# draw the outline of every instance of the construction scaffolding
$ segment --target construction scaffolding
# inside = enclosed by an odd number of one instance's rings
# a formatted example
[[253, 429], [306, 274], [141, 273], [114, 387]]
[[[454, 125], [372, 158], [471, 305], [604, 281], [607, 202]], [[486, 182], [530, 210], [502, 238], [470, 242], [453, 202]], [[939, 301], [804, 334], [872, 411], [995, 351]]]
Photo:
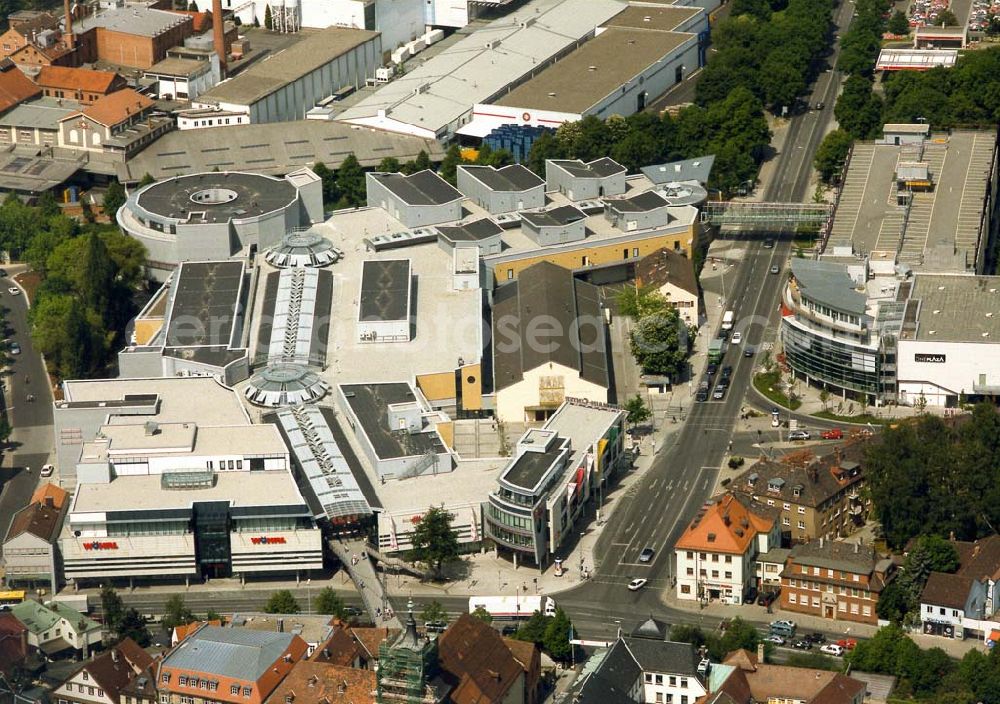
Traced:
[[393, 642], [383, 641], [379, 649], [379, 664], [376, 674], [376, 703], [381, 704], [436, 704], [444, 699], [442, 694], [431, 682], [437, 673], [438, 665], [436, 641], [427, 636], [421, 636], [417, 633], [411, 602], [404, 632]]
[[778, 203], [742, 201], [708, 201], [703, 206], [701, 212], [701, 223], [715, 225], [748, 225], [778, 227], [785, 226], [808, 225], [822, 226], [828, 222], [833, 214], [833, 204]]

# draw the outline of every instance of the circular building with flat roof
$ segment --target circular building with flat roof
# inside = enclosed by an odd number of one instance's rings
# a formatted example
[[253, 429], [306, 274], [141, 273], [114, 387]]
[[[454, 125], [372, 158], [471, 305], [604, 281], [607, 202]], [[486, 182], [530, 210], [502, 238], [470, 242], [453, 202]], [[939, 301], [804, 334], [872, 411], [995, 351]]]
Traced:
[[290, 363], [277, 363], [266, 367], [251, 377], [244, 391], [245, 396], [250, 402], [260, 406], [279, 407], [314, 402], [322, 398], [329, 390], [329, 385], [314, 371], [302, 365]]
[[281, 268], [289, 268], [302, 266], [309, 267], [325, 267], [340, 260], [343, 255], [342, 251], [333, 246], [329, 239], [313, 228], [305, 231], [297, 231], [286, 234], [278, 245], [269, 249], [265, 254], [266, 261], [276, 267]]
[[122, 230], [147, 246], [150, 271], [154, 277], [163, 281], [180, 261], [225, 259], [278, 245], [287, 232], [307, 226], [323, 218], [321, 180], [308, 168], [280, 177], [244, 172], [208, 172], [175, 177], [139, 188], [132, 192], [115, 217]]

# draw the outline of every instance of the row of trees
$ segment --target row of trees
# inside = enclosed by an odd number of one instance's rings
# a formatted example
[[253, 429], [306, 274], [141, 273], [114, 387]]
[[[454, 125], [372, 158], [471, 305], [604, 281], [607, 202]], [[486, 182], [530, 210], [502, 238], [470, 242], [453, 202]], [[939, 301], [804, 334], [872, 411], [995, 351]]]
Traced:
[[942, 704], [1000, 704], [1000, 649], [995, 648], [988, 655], [977, 649], [970, 649], [960, 661], [953, 660], [940, 648], [921, 649], [897, 624], [880, 628], [872, 639], [860, 641], [844, 658], [852, 670], [893, 675], [899, 678], [893, 693], [893, 701], [902, 701], [910, 698]]
[[734, 190], [745, 181], [754, 180], [770, 141], [770, 133], [761, 102], [747, 88], [737, 87], [723, 98], [709, 105], [694, 105], [681, 109], [676, 116], [664, 113], [661, 117], [644, 111], [625, 118], [613, 116], [604, 121], [590, 115], [577, 122], [562, 124], [555, 133], [542, 135], [533, 144], [526, 163], [530, 169], [544, 177], [544, 160], [569, 158], [587, 161], [608, 155], [633, 172], [646, 165], [710, 154], [716, 157], [709, 185], [727, 191]]
[[975, 405], [970, 418], [959, 424], [946, 423], [936, 415], [922, 415], [913, 422], [886, 429], [867, 449], [866, 477], [875, 512], [890, 548], [901, 549], [913, 538], [923, 534], [945, 536], [953, 533], [960, 540], [971, 540], [993, 533], [993, 527], [1000, 526], [1000, 487], [995, 479], [1000, 472], [1000, 416], [989, 403]]
[[[102, 374], [121, 340], [123, 330], [135, 311], [133, 294], [145, 283], [145, 250], [139, 242], [123, 234], [115, 226], [79, 222], [62, 214], [52, 194], [45, 194], [36, 206], [28, 206], [15, 196], [8, 196], [0, 207], [0, 247], [16, 258], [23, 258], [41, 278], [29, 316], [32, 338], [37, 349], [44, 354], [52, 370], [59, 378], [92, 377]], [[113, 201], [108, 211], [113, 216], [117, 206]]]
[[[722, 634], [713, 632], [706, 633], [698, 626], [683, 624], [674, 625], [670, 630], [670, 641], [691, 643], [697, 647], [705, 647], [711, 659], [720, 662], [732, 651], [740, 649], [756, 652], [757, 647], [761, 640], [761, 634], [752, 624], [738, 617], [731, 619]], [[770, 644], [766, 644], [765, 657], [769, 654], [773, 648]]]
[[827, 51], [833, 2], [827, 0], [734, 0], [730, 16], [718, 22], [712, 32], [714, 55], [705, 68], [697, 86], [696, 99], [699, 105], [706, 106], [717, 104], [739, 87], [745, 88], [774, 114], [781, 114], [783, 108], [792, 109], [818, 70], [821, 56]]
[[110, 632], [113, 642], [117, 643], [126, 638], [130, 638], [143, 648], [149, 646], [151, 640], [145, 617], [133, 607], [126, 608], [121, 598], [112, 587], [104, 587], [100, 593], [103, 622], [106, 630]]
[[[317, 162], [312, 169], [322, 181], [324, 203], [331, 209], [339, 209], [365, 206], [367, 202], [365, 170], [352, 152], [347, 156], [336, 170], [332, 170], [322, 162]], [[375, 171], [410, 174], [433, 167], [429, 155], [421, 150], [415, 159], [404, 163], [393, 157], [387, 157], [381, 161]]]

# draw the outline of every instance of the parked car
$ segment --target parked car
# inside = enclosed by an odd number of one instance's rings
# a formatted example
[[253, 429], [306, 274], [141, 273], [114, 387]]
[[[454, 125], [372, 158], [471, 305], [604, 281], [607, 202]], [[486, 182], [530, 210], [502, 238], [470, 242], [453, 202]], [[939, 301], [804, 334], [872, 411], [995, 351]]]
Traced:
[[796, 640], [792, 645], [793, 648], [801, 650], [810, 650], [813, 645], [812, 641], [805, 639]]
[[788, 437], [789, 441], [809, 440], [811, 438], [811, 434], [805, 430], [794, 430], [789, 433]]
[[727, 386], [719, 384], [714, 390], [712, 396], [714, 400], [720, 400], [724, 399], [727, 390]]
[[778, 591], [769, 591], [771, 590], [761, 592], [757, 600], [758, 605], [764, 606], [766, 607], [771, 605], [776, 599], [778, 595]]
[[644, 587], [647, 584], [648, 580], [644, 578], [637, 578], [630, 581], [627, 586], [630, 591], [637, 591]]
[[824, 431], [820, 434], [822, 439], [831, 440], [840, 440], [845, 436], [841, 428], [833, 428]]
[[727, 380], [731, 378], [733, 370], [733, 366], [728, 365], [721, 368], [720, 377], [723, 380]]
[[841, 639], [835, 642], [836, 646], [837, 645], [845, 650], [853, 650], [857, 644], [857, 640], [848, 638], [846, 639]]
[[742, 342], [742, 333], [738, 331], [733, 333], [731, 340], [732, 344], [737, 345]]
[[822, 633], [818, 632], [814, 632], [806, 636], [806, 638], [815, 644], [822, 644], [826, 642], [826, 636]]
[[743, 603], [748, 604], [753, 604], [756, 600], [758, 595], [758, 591], [756, 587], [748, 587], [743, 599]]
[[646, 563], [650, 562], [655, 554], [655, 550], [651, 547], [646, 546], [642, 551], [639, 556], [639, 562]]
[[50, 477], [54, 472], [54, 466], [51, 464], [46, 464], [41, 468], [40, 475], [42, 477]]
[[835, 656], [843, 656], [844, 650], [841, 646], [834, 644], [828, 644], [821, 646], [820, 651], [825, 654]]
[[767, 249], [770, 249], [774, 247], [774, 240], [769, 238], [764, 240], [763, 247]]
[[708, 364], [706, 370], [706, 374], [709, 376], [713, 376], [717, 372], [719, 368], [718, 364], [713, 362]]
[[8, 288], [8, 293], [15, 296], [20, 294], [21, 290], [17, 287], [16, 286], [12, 286]]
[[696, 396], [696, 401], [700, 402], [704, 402], [708, 400], [708, 390], [699, 390]]
[[772, 621], [769, 625], [771, 632], [790, 637], [794, 635], [796, 628], [795, 622], [787, 619]]
[[786, 641], [782, 636], [775, 634], [771, 634], [763, 638], [764, 642], [771, 643], [777, 645], [784, 645]]
[[360, 616], [364, 615], [364, 610], [359, 607], [351, 605], [344, 606], [344, 613], [349, 616]]
[[19, 343], [15, 342], [11, 342], [10, 345], [9, 350], [11, 354], [16, 355], [21, 354], [21, 349]]

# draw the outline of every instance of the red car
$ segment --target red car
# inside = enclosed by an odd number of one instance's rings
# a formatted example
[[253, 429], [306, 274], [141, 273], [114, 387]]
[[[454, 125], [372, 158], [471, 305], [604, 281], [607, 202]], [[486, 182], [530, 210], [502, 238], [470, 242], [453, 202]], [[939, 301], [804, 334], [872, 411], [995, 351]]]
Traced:
[[854, 639], [842, 639], [835, 642], [839, 646], [847, 650], [853, 650], [856, 646], [858, 642]]
[[832, 428], [821, 433], [821, 438], [828, 440], [838, 440], [843, 439], [844, 435], [842, 430], [839, 428]]

